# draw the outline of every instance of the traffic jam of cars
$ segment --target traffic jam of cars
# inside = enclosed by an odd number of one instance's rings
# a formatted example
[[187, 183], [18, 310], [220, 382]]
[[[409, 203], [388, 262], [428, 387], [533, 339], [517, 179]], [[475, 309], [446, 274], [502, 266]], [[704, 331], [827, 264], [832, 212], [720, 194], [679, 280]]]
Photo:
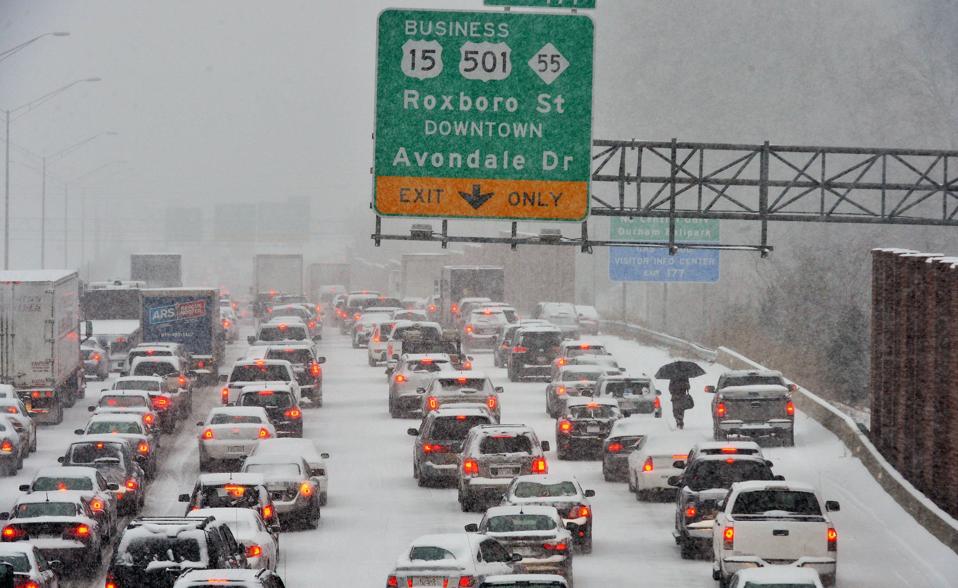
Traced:
[[[88, 416], [52, 463], [36, 469], [1, 516], [0, 561], [14, 565], [25, 586], [55, 586], [61, 581], [112, 588], [216, 585], [218, 581], [280, 586], [281, 535], [319, 531], [323, 509], [330, 500], [329, 453], [318, 449], [322, 440], [305, 436], [305, 423], [323, 405], [325, 358], [319, 346], [364, 355], [351, 369], [385, 375], [382, 417], [409, 420], [411, 471], [416, 486], [438, 493], [445, 487], [468, 521], [460, 527], [413, 537], [383, 579], [384, 586], [573, 586], [577, 561], [595, 553], [595, 517], [618, 515], [595, 510], [592, 498], [621, 482], [641, 502], [675, 502], [673, 535], [679, 558], [712, 560], [713, 577], [724, 587], [771, 568], [828, 585], [836, 581], [838, 532], [830, 517], [839, 503], [823, 500], [813, 486], [778, 475], [762, 449], [794, 445], [794, 387], [775, 371], [727, 371], [696, 396], [711, 396], [712, 438], [678, 427], [691, 380], [706, 373], [697, 363], [679, 360], [658, 367], [656, 373], [628, 371], [597, 334], [601, 324], [593, 308], [543, 302], [525, 319], [511, 305], [480, 297], [465, 297], [449, 305], [446, 319], [430, 310], [439, 300], [399, 299], [364, 290], [338, 293], [319, 303], [273, 291], [240, 319], [237, 302], [224, 295], [209, 318], [224, 346], [213, 358], [219, 378], [201, 370], [184, 342], [141, 339], [132, 343], [115, 370], [97, 373], [91, 361], [110, 357], [109, 345], [82, 355], [84, 375], [98, 381], [86, 401]], [[0, 457], [7, 476], [15, 476], [46, 431], [35, 424], [30, 396], [9, 390], [0, 399]], [[151, 510], [151, 486], [184, 442], [195, 444], [194, 477], [177, 497], [179, 507]], [[548, 428], [508, 419], [512, 395], [537, 386]], [[601, 471], [602, 488], [588, 487], [579, 480], [592, 466]], [[323, 337], [326, 317], [339, 332]], [[229, 328], [249, 333], [244, 344]], [[664, 380], [672, 401], [663, 402]], [[670, 404], [675, 422], [662, 412]]]

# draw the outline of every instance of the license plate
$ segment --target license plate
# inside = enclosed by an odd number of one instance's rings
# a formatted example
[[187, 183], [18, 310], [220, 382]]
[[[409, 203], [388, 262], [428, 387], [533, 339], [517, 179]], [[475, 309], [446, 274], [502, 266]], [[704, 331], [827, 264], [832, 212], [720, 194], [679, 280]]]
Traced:
[[537, 362], [541, 364], [543, 364], [547, 362], [547, 357], [545, 356], [538, 356], [537, 358]]
[[587, 426], [586, 431], [589, 433], [601, 433], [601, 427], [599, 426]]
[[442, 586], [445, 579], [436, 577], [412, 577], [411, 579], [412, 581], [411, 586], [417, 587], [434, 586]]
[[233, 453], [244, 453], [246, 449], [242, 446], [229, 446], [228, 448], [228, 452]]
[[494, 476], [499, 477], [510, 477], [514, 476], [518, 474], [518, 468], [497, 468], [493, 470]]

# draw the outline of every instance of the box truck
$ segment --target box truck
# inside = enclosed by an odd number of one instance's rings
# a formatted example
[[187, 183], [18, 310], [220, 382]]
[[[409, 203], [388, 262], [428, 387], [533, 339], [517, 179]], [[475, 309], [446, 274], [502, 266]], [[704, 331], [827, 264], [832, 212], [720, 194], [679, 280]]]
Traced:
[[225, 339], [219, 315], [219, 291], [214, 288], [164, 288], [142, 290], [142, 301], [141, 328], [143, 342], [179, 342], [191, 356], [190, 369], [201, 382], [211, 383], [218, 378], [218, 369], [224, 357]]
[[495, 266], [444, 266], [441, 273], [440, 288], [441, 320], [446, 326], [455, 324], [454, 314], [458, 311], [454, 306], [464, 297], [485, 297], [493, 301], [504, 301], [504, 268]]
[[270, 304], [270, 300], [278, 294], [303, 295], [303, 256], [299, 254], [259, 254], [254, 256], [253, 277], [254, 315], [258, 318], [263, 316], [266, 306]]

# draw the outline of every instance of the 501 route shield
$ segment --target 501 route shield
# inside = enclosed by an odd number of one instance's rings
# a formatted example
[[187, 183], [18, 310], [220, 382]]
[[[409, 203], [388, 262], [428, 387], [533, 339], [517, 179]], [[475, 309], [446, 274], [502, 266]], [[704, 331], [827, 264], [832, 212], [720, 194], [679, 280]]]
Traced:
[[378, 38], [374, 208], [378, 214], [389, 216], [580, 221], [588, 215], [591, 147], [594, 27], [589, 17], [573, 15], [403, 10], [387, 10], [380, 14]]

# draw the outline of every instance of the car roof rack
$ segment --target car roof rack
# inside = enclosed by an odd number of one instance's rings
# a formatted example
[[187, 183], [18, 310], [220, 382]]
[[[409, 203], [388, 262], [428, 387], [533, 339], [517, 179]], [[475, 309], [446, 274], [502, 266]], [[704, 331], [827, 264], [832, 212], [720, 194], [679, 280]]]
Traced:
[[128, 524], [127, 528], [135, 528], [146, 524], [153, 525], [176, 525], [180, 526], [187, 525], [193, 526], [199, 529], [203, 529], [216, 519], [212, 516], [208, 516], [204, 518], [194, 517], [179, 517], [175, 516], [163, 517], [138, 517], [134, 519]]

